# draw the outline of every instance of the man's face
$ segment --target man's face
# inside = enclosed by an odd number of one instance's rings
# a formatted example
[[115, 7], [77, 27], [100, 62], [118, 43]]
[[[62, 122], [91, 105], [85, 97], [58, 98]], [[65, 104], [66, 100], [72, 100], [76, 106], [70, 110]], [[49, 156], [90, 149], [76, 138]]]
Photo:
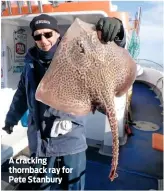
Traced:
[[60, 34], [53, 30], [49, 29], [38, 29], [40, 30], [36, 30], [34, 33], [34, 39], [37, 45], [41, 50], [45, 51], [49, 51], [54, 44], [56, 43], [58, 38], [59, 38]]

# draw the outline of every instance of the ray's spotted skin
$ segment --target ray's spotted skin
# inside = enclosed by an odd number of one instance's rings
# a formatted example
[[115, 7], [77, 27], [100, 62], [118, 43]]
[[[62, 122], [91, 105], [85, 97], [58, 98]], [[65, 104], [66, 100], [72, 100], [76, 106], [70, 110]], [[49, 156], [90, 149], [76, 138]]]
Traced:
[[136, 64], [129, 54], [127, 50], [118, 46], [113, 42], [104, 43], [100, 42], [94, 25], [82, 21], [77, 18], [67, 31], [65, 35], [60, 43], [49, 68], [39, 85], [36, 92], [36, 99], [56, 109], [75, 115], [85, 115], [92, 111], [93, 113], [98, 110], [106, 114], [109, 120], [113, 138], [113, 155], [111, 171], [109, 177], [112, 182], [117, 175], [116, 173], [118, 162], [119, 149], [118, 126], [114, 102], [114, 97], [121, 96], [126, 93], [133, 83], [136, 77]]

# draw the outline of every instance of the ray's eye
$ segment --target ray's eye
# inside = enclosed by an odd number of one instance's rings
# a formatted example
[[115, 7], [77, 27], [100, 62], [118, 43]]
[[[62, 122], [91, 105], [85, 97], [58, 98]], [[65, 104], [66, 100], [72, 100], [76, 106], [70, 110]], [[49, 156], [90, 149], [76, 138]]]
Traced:
[[79, 40], [77, 40], [77, 45], [79, 46], [80, 52], [80, 53], [85, 54], [84, 44], [83, 41]]

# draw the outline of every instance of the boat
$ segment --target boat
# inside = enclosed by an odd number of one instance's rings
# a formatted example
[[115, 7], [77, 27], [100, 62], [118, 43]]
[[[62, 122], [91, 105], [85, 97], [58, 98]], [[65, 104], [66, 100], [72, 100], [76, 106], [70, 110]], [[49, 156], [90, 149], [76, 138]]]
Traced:
[[[133, 19], [131, 19], [128, 12], [122, 12], [116, 7], [112, 1], [29, 1], [25, 2], [21, 1], [2, 1], [1, 6], [1, 29], [2, 27], [1, 37], [1, 96], [2, 94], [0, 114], [1, 117], [0, 124], [2, 128], [4, 125], [5, 116], [17, 87], [18, 81], [23, 68], [23, 60], [26, 53], [27, 49], [33, 46], [33, 40], [28, 26], [33, 17], [42, 13], [45, 13], [55, 17], [58, 22], [62, 36], [71, 24], [77, 17], [84, 21], [95, 24], [99, 18], [108, 16], [118, 18], [123, 22], [126, 32], [127, 42], [125, 47], [137, 63], [137, 76], [133, 85], [126, 95], [115, 99], [115, 105], [119, 127], [119, 142], [120, 146], [119, 155], [119, 162], [117, 171], [118, 177], [112, 182], [109, 180], [108, 175], [111, 167], [112, 151], [112, 136], [107, 117], [97, 111], [95, 114], [89, 114], [87, 122], [86, 132], [88, 147], [87, 152], [86, 185], [86, 190], [163, 190], [163, 91], [163, 67], [159, 64], [150, 60], [138, 58], [140, 29], [141, 21], [141, 6], [136, 12]], [[20, 184], [13, 184], [9, 183], [8, 161], [12, 158], [29, 157], [27, 135], [27, 127], [26, 122], [27, 112], [15, 127], [13, 132], [10, 136], [1, 130], [1, 190], [17, 190]], [[27, 188], [26, 184], [23, 188]]]

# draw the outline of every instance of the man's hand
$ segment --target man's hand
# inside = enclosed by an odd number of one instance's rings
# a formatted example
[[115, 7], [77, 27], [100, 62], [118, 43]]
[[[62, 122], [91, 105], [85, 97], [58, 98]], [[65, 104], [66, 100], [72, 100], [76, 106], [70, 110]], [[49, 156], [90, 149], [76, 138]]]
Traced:
[[112, 41], [116, 40], [114, 39], [123, 40], [121, 39], [123, 35], [121, 34], [123, 29], [121, 28], [123, 28], [122, 23], [119, 19], [107, 17], [103, 17], [105, 18], [101, 18], [96, 25], [96, 31], [97, 29], [99, 39], [105, 42]]
[[9, 134], [11, 134], [13, 131], [13, 126], [12, 126], [8, 124], [6, 124], [5, 127], [1, 128]]

